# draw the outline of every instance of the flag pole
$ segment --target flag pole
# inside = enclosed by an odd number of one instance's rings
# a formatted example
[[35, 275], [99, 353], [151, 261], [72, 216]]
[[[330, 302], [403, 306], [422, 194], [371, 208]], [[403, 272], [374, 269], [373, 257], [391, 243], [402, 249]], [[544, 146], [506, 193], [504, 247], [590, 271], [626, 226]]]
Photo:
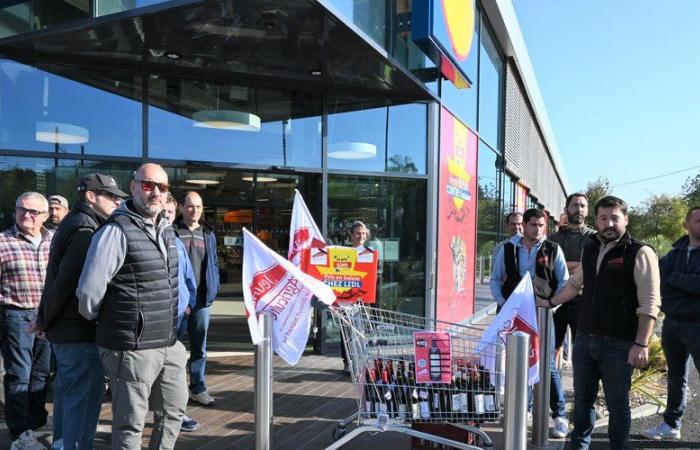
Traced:
[[256, 346], [255, 404], [256, 450], [268, 450], [272, 448], [271, 439], [271, 433], [273, 414], [273, 399], [272, 378], [273, 374], [272, 351], [272, 316], [268, 314], [262, 314], [263, 325], [262, 329], [263, 335], [263, 339]]

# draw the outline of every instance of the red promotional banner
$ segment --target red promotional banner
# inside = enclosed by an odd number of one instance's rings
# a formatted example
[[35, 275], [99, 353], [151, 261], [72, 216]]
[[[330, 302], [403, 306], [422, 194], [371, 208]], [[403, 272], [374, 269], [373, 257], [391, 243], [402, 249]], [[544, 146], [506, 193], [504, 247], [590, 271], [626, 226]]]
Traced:
[[415, 375], [417, 383], [438, 383], [449, 384], [452, 382], [451, 363], [451, 341], [449, 333], [445, 332], [414, 332], [414, 343], [415, 351], [416, 371]]
[[303, 250], [302, 257], [302, 271], [313, 277], [322, 281], [333, 290], [339, 303], [350, 303], [360, 300], [368, 304], [376, 303], [376, 293], [378, 258], [377, 252], [365, 246], [355, 248], [338, 246], [329, 246], [322, 248], [308, 248]]
[[439, 194], [438, 231], [437, 304], [436, 319], [459, 323], [474, 313], [475, 251], [477, 210], [477, 137], [443, 107], [441, 114], [440, 139]]

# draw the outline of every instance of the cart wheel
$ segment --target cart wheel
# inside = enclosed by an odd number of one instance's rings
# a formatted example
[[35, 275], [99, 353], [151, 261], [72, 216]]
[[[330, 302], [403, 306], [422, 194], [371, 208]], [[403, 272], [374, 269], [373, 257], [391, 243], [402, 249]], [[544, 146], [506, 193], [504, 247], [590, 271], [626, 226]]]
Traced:
[[344, 428], [339, 426], [334, 429], [332, 434], [333, 436], [333, 441], [338, 440], [344, 436], [347, 432], [346, 428]]

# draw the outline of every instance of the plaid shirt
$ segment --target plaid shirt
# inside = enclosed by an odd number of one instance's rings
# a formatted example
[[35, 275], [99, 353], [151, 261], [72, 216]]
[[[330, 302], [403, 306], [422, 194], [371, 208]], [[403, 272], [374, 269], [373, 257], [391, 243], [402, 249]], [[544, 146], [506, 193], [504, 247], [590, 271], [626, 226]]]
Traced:
[[0, 305], [10, 305], [21, 308], [37, 308], [41, 299], [49, 256], [50, 246], [54, 231], [42, 230], [42, 240], [37, 248], [21, 234], [16, 225], [0, 233]]

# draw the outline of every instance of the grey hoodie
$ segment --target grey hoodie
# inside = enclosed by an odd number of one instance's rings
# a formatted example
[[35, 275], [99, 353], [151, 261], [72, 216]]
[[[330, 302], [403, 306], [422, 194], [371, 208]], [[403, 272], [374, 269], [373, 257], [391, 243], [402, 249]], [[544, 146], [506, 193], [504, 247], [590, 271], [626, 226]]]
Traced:
[[[98, 317], [101, 305], [108, 286], [111, 281], [121, 268], [125, 260], [127, 248], [126, 237], [118, 223], [110, 222], [99, 229], [92, 238], [81, 274], [76, 292], [79, 302], [79, 313], [90, 321]], [[157, 237], [161, 253], [167, 265], [167, 244], [164, 239], [162, 231], [170, 224], [159, 215], [156, 227], [151, 220], [138, 214], [133, 208], [133, 200], [129, 200], [114, 211], [113, 215], [125, 215], [143, 224], [145, 228], [153, 237]]]

